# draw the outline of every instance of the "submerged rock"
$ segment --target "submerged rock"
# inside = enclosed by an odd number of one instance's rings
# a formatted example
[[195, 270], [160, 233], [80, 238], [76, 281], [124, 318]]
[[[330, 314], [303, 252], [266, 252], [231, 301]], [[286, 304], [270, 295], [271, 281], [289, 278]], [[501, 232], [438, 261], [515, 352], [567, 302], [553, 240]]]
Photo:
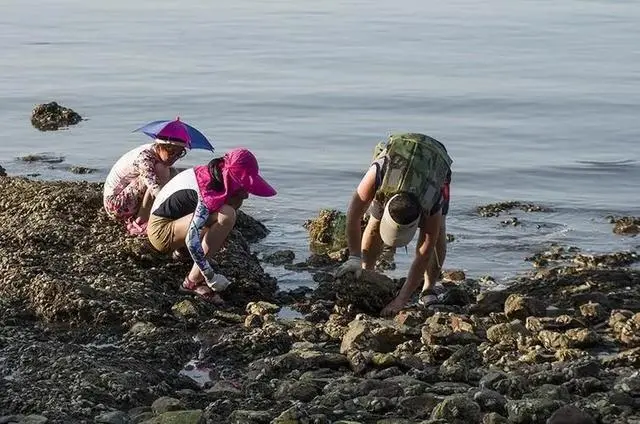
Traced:
[[262, 261], [276, 266], [287, 264], [291, 264], [295, 258], [295, 253], [291, 250], [282, 250], [266, 255], [262, 259]]
[[97, 169], [83, 166], [79, 166], [73, 165], [68, 168], [69, 172], [76, 174], [84, 175], [85, 174], [91, 174], [97, 171]]
[[621, 235], [637, 235], [640, 231], [640, 218], [636, 217], [629, 216], [623, 217], [617, 217], [609, 216], [609, 222], [614, 224], [613, 233]]
[[507, 202], [503, 202], [490, 204], [478, 207], [477, 212], [480, 216], [487, 217], [499, 216], [501, 213], [510, 211], [513, 209], [519, 209], [526, 212], [547, 212], [551, 209], [531, 203], [527, 203], [519, 201], [509, 201]]
[[69, 108], [61, 106], [55, 102], [49, 102], [51, 103], [39, 104], [33, 109], [31, 117], [31, 122], [33, 126], [41, 131], [57, 130], [61, 128], [76, 124], [82, 121], [83, 119], [78, 113]]
[[51, 164], [55, 164], [63, 162], [66, 159], [62, 156], [55, 156], [47, 154], [31, 154], [27, 155], [17, 158], [20, 160], [26, 162], [38, 162]]

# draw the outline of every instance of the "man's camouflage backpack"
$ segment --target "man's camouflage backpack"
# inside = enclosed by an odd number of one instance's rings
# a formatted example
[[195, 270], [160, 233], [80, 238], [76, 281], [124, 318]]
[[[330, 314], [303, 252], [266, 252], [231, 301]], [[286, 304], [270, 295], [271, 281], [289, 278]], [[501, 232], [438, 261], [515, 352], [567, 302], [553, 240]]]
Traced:
[[428, 136], [417, 133], [404, 133], [402, 134], [392, 134], [387, 142], [382, 142], [377, 145], [374, 152], [374, 162], [384, 158], [384, 176], [380, 186], [376, 192], [375, 199], [384, 205], [388, 199], [396, 193], [405, 192], [413, 194], [420, 203], [424, 211], [430, 211], [439, 199], [441, 189], [453, 162], [446, 150], [438, 141]]

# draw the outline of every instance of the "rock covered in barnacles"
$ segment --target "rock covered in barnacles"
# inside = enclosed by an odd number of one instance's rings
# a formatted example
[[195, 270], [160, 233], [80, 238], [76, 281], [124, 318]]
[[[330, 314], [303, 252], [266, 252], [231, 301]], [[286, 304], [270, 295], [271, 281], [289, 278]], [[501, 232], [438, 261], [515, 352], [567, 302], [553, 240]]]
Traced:
[[[191, 264], [174, 263], [169, 255], [162, 255], [152, 249], [143, 238], [128, 238], [123, 227], [107, 217], [103, 209], [102, 184], [82, 182], [55, 182], [33, 181], [21, 178], [1, 178], [0, 183], [0, 218], [3, 230], [0, 234], [0, 297], [23, 304], [25, 310], [47, 321], [62, 321], [69, 324], [82, 323], [122, 324], [141, 320], [158, 323], [166, 315], [172, 315], [171, 306], [186, 298], [177, 291]], [[243, 305], [252, 300], [270, 300], [275, 296], [276, 280], [264, 273], [255, 255], [251, 254], [247, 241], [242, 234], [245, 229], [236, 224], [222, 250], [214, 256], [214, 267], [233, 282], [222, 296], [230, 304]], [[213, 308], [209, 305], [203, 304], [204, 312]], [[25, 225], [25, 216], [29, 216], [29, 225]]]
[[[333, 209], [321, 209], [316, 218], [306, 221], [303, 225], [308, 232], [309, 236], [311, 250], [315, 253], [322, 253], [330, 251], [336, 251], [347, 247], [346, 232], [346, 216], [343, 212]], [[369, 217], [365, 217], [360, 224], [363, 230]]]
[[509, 201], [505, 202], [500, 202], [477, 207], [477, 212], [480, 216], [487, 217], [499, 216], [502, 212], [507, 212], [513, 209], [519, 209], [526, 212], [547, 212], [550, 210], [545, 207], [531, 203], [527, 203], [519, 201]]
[[637, 235], [640, 231], [640, 218], [631, 216], [619, 217], [614, 217], [612, 216], [608, 218], [610, 223], [614, 224], [613, 233], [621, 235]]
[[346, 306], [351, 305], [360, 311], [374, 314], [378, 314], [394, 297], [399, 287], [398, 283], [386, 276], [371, 270], [366, 270], [362, 269], [354, 273], [348, 273], [341, 277], [333, 281], [320, 283], [313, 296], [315, 298], [334, 300], [338, 306]]
[[57, 130], [61, 128], [76, 124], [82, 121], [83, 118], [76, 112], [69, 108], [60, 105], [54, 101], [52, 102], [38, 105], [33, 109], [31, 117], [31, 122], [33, 126], [41, 131]]

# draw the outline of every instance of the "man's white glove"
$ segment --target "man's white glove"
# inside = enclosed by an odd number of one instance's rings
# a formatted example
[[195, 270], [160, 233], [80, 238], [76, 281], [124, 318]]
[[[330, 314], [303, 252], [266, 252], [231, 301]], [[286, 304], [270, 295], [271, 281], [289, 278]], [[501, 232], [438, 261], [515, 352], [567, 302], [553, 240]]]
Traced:
[[350, 255], [347, 261], [342, 264], [336, 271], [335, 276], [337, 277], [341, 277], [346, 274], [350, 272], [355, 272], [361, 269], [361, 265], [362, 261], [360, 257], [354, 255]]
[[214, 274], [209, 278], [205, 278], [206, 283], [209, 288], [216, 292], [220, 292], [225, 290], [231, 283], [226, 277], [221, 274]]

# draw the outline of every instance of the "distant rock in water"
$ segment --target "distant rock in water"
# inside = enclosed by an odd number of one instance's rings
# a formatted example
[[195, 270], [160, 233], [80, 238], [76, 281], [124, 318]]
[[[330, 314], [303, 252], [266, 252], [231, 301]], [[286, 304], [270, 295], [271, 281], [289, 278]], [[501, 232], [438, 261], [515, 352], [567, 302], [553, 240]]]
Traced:
[[531, 203], [527, 203], [519, 201], [509, 201], [505, 202], [500, 202], [477, 207], [477, 212], [480, 216], [487, 217], [496, 217], [500, 215], [500, 213], [511, 211], [513, 209], [519, 209], [525, 212], [551, 212], [549, 208]]
[[63, 162], [66, 159], [62, 156], [55, 156], [44, 153], [42, 154], [32, 154], [23, 156], [18, 158], [20, 160], [26, 162], [38, 162], [51, 164], [55, 164]]
[[33, 109], [31, 117], [31, 122], [33, 126], [41, 131], [51, 131], [79, 123], [83, 118], [76, 112], [69, 108], [58, 105], [55, 101], [50, 103], [40, 104]]
[[620, 217], [609, 216], [608, 218], [610, 223], [614, 224], [613, 233], [621, 235], [637, 235], [640, 231], [640, 218], [630, 216]]
[[0, 177], [2, 177], [7, 176], [6, 171], [1, 165], [0, 167]]

